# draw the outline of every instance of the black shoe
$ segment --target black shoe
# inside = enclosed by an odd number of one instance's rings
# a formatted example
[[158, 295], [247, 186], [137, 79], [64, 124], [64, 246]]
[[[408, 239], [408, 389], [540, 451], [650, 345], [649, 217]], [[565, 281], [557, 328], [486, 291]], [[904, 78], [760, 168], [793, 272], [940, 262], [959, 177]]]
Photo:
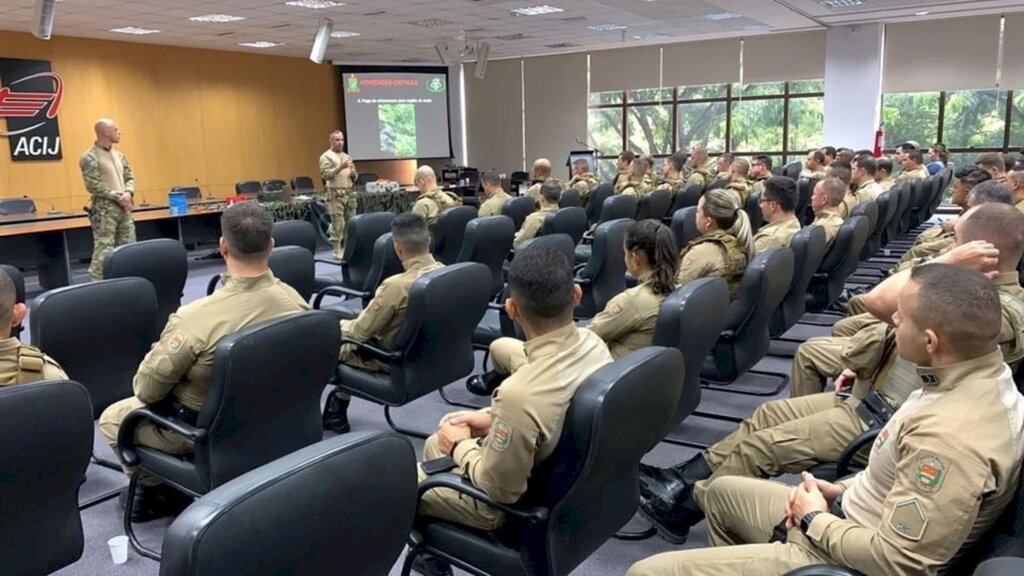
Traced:
[[[138, 484], [135, 491], [130, 520], [134, 523], [142, 523], [168, 516], [177, 516], [191, 503], [192, 499], [176, 490], [165, 485], [157, 485], [153, 486]], [[127, 505], [128, 488], [121, 492], [119, 502], [122, 509]]]
[[335, 394], [331, 394], [324, 408], [322, 421], [324, 430], [332, 431], [338, 434], [348, 433], [351, 429], [347, 415], [347, 410], [350, 403], [350, 399], [341, 399]]
[[641, 497], [649, 501], [649, 504], [668, 514], [692, 498], [693, 487], [697, 482], [711, 478], [712, 472], [702, 453], [686, 461], [671, 468], [660, 469], [652, 467], [654, 471], [650, 474], [644, 474], [642, 467], [640, 478], [640, 491]]
[[691, 498], [683, 505], [678, 507], [670, 512], [664, 512], [652, 506], [650, 502], [641, 498], [639, 510], [642, 516], [652, 522], [660, 537], [671, 544], [682, 544], [686, 542], [690, 528], [704, 519], [704, 513]]
[[453, 571], [450, 565], [446, 562], [429, 553], [424, 553], [417, 556], [412, 565], [412, 571], [427, 576], [453, 576]]
[[493, 393], [507, 377], [509, 375], [501, 374], [495, 371], [489, 371], [482, 374], [470, 376], [466, 381], [467, 390], [476, 395], [485, 396], [491, 396]]

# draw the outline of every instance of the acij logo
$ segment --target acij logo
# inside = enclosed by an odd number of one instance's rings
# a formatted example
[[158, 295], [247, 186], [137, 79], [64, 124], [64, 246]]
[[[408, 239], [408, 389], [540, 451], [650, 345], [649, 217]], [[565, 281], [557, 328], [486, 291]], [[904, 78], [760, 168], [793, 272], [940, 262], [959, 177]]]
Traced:
[[12, 161], [60, 160], [62, 156], [61, 143], [57, 118], [64, 96], [64, 83], [60, 76], [53, 72], [49, 61], [0, 58], [0, 119], [3, 123], [0, 127], [0, 137], [8, 138]]
[[445, 82], [443, 78], [439, 77], [434, 77], [429, 80], [427, 84], [428, 90], [435, 93], [439, 93], [444, 91], [445, 86]]

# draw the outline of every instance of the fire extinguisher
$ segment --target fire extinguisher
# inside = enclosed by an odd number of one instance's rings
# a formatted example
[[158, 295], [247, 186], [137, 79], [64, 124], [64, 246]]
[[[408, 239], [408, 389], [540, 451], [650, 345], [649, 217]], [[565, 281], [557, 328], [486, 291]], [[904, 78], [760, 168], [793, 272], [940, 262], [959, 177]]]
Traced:
[[877, 158], [882, 156], [882, 149], [885, 137], [884, 123], [879, 125], [879, 127], [875, 134], [874, 150], [873, 152], [875, 157]]

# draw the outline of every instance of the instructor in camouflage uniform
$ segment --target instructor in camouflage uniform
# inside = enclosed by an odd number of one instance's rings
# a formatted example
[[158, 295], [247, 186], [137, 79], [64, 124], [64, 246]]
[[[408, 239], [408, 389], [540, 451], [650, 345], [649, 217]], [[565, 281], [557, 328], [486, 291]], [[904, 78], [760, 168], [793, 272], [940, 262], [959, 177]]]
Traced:
[[120, 143], [121, 133], [115, 122], [109, 119], [99, 119], [94, 126], [96, 137], [95, 145], [84, 153], [79, 163], [85, 186], [91, 196], [90, 219], [93, 232], [94, 249], [89, 272], [93, 280], [102, 280], [103, 260], [108, 252], [117, 246], [136, 242], [135, 228], [132, 217], [133, 199], [135, 184], [133, 173], [124, 154], [112, 149], [112, 145]]
[[351, 190], [358, 175], [352, 158], [343, 152], [345, 141], [344, 133], [337, 129], [329, 135], [330, 148], [322, 154], [319, 160], [319, 170], [325, 183], [327, 204], [332, 223], [330, 241], [332, 245], [335, 259], [342, 260], [347, 220], [356, 214], [357, 204], [356, 197]]

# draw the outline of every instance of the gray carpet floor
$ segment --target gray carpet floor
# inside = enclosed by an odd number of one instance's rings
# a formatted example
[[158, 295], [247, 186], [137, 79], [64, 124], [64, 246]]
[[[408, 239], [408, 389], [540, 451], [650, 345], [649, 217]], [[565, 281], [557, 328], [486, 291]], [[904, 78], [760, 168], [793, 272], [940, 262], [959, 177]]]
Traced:
[[[117, 576], [150, 576], [159, 574], [159, 564], [129, 551], [128, 563], [118, 566], [113, 564], [107, 546], [108, 539], [123, 533], [120, 507], [115, 499], [84, 510], [82, 514], [85, 536], [85, 548], [82, 558], [76, 563], [56, 573], [62, 576], [104, 575]], [[656, 537], [642, 541], [609, 540], [573, 573], [592, 576], [621, 576], [633, 562], [654, 554], [679, 549]], [[442, 415], [456, 409], [445, 403], [436, 392], [393, 412], [398, 423], [425, 432], [433, 431]], [[770, 398], [739, 395], [705, 390], [699, 410], [739, 416], [748, 416], [758, 404]], [[720, 438], [736, 427], [730, 423], [692, 416], [672, 436], [708, 444]], [[203, 254], [191, 254], [190, 259], [190, 275], [186, 285], [184, 303], [204, 296], [209, 277], [224, 270], [220, 260], [198, 259]], [[93, 464], [89, 467], [87, 482], [81, 487], [80, 501], [126, 486], [124, 475]], [[355, 398], [349, 411], [353, 430], [370, 430], [389, 431], [381, 407]], [[686, 459], [695, 453], [693, 449], [661, 443], [643, 459], [648, 463], [664, 467]], [[136, 532], [144, 542], [158, 548], [171, 519], [165, 519], [137, 525]], [[791, 360], [767, 356], [756, 368], [763, 370], [789, 373]], [[691, 533], [685, 548], [706, 546], [706, 532], [702, 522]], [[103, 457], [114, 459], [113, 452], [101, 441], [97, 430], [95, 449]], [[457, 399], [471, 398], [459, 382], [447, 388]], [[41, 293], [32, 275], [26, 278], [30, 297]], [[88, 282], [84, 267], [76, 266], [74, 277], [75, 283]], [[828, 328], [810, 328], [812, 334], [825, 334]], [[319, 264], [318, 274], [330, 272], [328, 265]], [[423, 441], [413, 438], [413, 443], [420, 454]], [[400, 558], [390, 574], [399, 575]], [[630, 525], [642, 526], [644, 521], [635, 519]], [[340, 567], [344, 566], [344, 558], [337, 558]], [[778, 397], [789, 395], [785, 388]], [[807, 336], [808, 329], [804, 328], [801, 336]], [[476, 360], [482, 362], [482, 352]], [[22, 337], [28, 339], [28, 330]]]

